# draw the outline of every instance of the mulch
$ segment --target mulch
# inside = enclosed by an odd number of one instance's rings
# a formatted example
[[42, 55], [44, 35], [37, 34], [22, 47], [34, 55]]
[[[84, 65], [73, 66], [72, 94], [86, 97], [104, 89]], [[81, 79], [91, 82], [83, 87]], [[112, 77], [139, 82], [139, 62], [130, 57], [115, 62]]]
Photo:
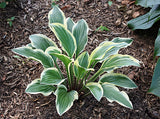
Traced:
[[[51, 8], [51, 4], [50, 0], [42, 1], [44, 0], [22, 0], [18, 6], [14, 4], [10, 4], [4, 9], [0, 9], [0, 118], [5, 119], [71, 119], [160, 119], [160, 99], [153, 95], [147, 93], [150, 86], [156, 61], [153, 60], [154, 44], [157, 32], [156, 26], [152, 27], [149, 31], [140, 30], [133, 32], [127, 26], [127, 21], [134, 18], [134, 13], [138, 11], [140, 16], [148, 11], [133, 4], [131, 0], [127, 3], [123, 3], [124, 0], [112, 0], [113, 4], [109, 6], [106, 0], [62, 0], [56, 2], [63, 10], [66, 16], [71, 18], [75, 21], [82, 19], [86, 20], [90, 29], [88, 43], [85, 49], [90, 53], [95, 48], [106, 39], [110, 40], [116, 37], [128, 37], [133, 39], [134, 41], [132, 45], [120, 51], [121, 54], [128, 54], [136, 58], [142, 62], [140, 67], [126, 67], [115, 71], [128, 75], [136, 83], [138, 87], [137, 89], [129, 90], [122, 89], [128, 94], [133, 104], [134, 109], [133, 110], [123, 107], [116, 103], [109, 103], [104, 97], [99, 103], [91, 95], [81, 100], [76, 101], [70, 110], [60, 117], [57, 113], [55, 105], [55, 96], [53, 95], [46, 97], [40, 94], [34, 95], [26, 94], [25, 89], [30, 82], [34, 79], [40, 77], [40, 73], [43, 71], [43, 67], [37, 62], [21, 57], [17, 57], [11, 50], [11, 49], [25, 45], [29, 43], [29, 35], [37, 33], [41, 33], [51, 38], [56, 42], [58, 42], [48, 26], [48, 20], [47, 16], [49, 11]], [[97, 28], [102, 25], [110, 29], [110, 31], [96, 31]], [[12, 27], [9, 26], [6, 19], [11, 17], [15, 16]]]

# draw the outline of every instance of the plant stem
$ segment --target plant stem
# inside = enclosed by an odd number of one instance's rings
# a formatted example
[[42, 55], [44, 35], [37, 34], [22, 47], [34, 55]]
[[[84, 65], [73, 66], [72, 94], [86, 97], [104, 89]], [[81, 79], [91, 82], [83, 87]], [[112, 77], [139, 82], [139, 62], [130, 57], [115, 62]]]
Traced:
[[81, 96], [81, 98], [83, 98], [89, 95], [90, 94], [91, 94], [90, 90], [89, 92], [84, 94], [84, 95]]
[[81, 79], [80, 84], [80, 86], [84, 84], [83, 83], [84, 79]]
[[80, 92], [84, 90], [85, 86], [83, 85], [81, 89], [78, 91]]
[[[83, 81], [88, 78], [88, 77], [91, 72], [91, 70], [87, 72], [82, 79], [80, 83], [81, 86], [83, 82]], [[94, 68], [97, 62], [93, 62], [95, 63], [92, 63], [89, 67], [91, 66], [91, 68]]]
[[94, 82], [97, 78], [103, 71], [100, 69], [86, 82], [88, 83], [92, 81]]
[[68, 79], [69, 91], [72, 87], [72, 85], [71, 80], [72, 82], [71, 75], [71, 65], [69, 64], [70, 65], [66, 66], [67, 75]]
[[69, 87], [70, 89], [71, 87], [71, 80], [69, 71], [67, 70], [68, 83]]
[[[85, 79], [85, 82], [91, 72], [91, 70], [87, 72], [81, 80], [80, 85], [82, 85], [82, 88], [79, 90], [82, 91], [83, 90], [85, 86], [84, 87], [83, 83]], [[96, 61], [89, 66], [90, 67], [91, 65], [91, 68], [94, 68], [97, 63]]]
[[[86, 80], [91, 72], [91, 70], [90, 70], [85, 77]], [[91, 68], [94, 68], [97, 63], [98, 62], [94, 62]]]
[[74, 85], [73, 80], [73, 67], [71, 62], [70, 69], [69, 68], [70, 72], [70, 81], [71, 87], [72, 89]]
[[76, 79], [76, 84], [75, 85], [77, 88], [78, 90], [80, 83], [79, 85], [79, 80], [81, 79], [77, 78]]
[[56, 61], [55, 60], [55, 64], [60, 74], [62, 79], [64, 79], [64, 77]]

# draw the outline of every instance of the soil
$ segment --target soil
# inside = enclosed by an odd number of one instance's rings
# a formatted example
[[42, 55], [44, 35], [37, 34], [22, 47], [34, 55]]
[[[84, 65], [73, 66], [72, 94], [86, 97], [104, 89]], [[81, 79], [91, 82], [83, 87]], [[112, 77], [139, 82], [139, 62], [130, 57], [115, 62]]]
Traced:
[[[120, 72], [129, 76], [136, 83], [138, 87], [137, 89], [129, 90], [121, 89], [126, 91], [129, 96], [134, 108], [133, 110], [123, 107], [116, 103], [109, 103], [104, 97], [99, 103], [91, 95], [81, 100], [75, 101], [73, 107], [63, 115], [60, 117], [57, 113], [55, 106], [55, 96], [51, 95], [47, 97], [39, 94], [35, 95], [26, 94], [25, 89], [32, 80], [39, 77], [43, 69], [40, 64], [32, 60], [28, 60], [22, 57], [17, 57], [11, 50], [11, 49], [25, 45], [30, 42], [28, 38], [30, 34], [40, 33], [44, 34], [51, 38], [56, 42], [57, 41], [48, 26], [48, 20], [47, 16], [49, 11], [51, 8], [51, 4], [50, 0], [21, 0], [17, 6], [15, 3], [10, 4], [4, 9], [0, 9], [0, 118], [3, 119], [71, 119], [160, 119], [160, 98], [150, 94], [147, 94], [151, 81], [156, 61], [153, 61], [154, 43], [158, 29], [157, 25], [153, 27], [148, 31], [139, 30], [135, 32], [131, 31], [127, 26], [127, 21], [133, 18], [135, 12], [138, 12], [140, 16], [148, 11], [133, 4], [133, 0], [127, 0], [130, 2], [126, 4], [120, 2], [123, 0], [112, 0], [113, 4], [109, 6], [106, 0], [66, 0], [58, 1], [57, 3], [63, 10], [66, 16], [72, 18], [75, 22], [83, 18], [86, 20], [90, 29], [88, 46], [87, 44], [86, 49], [89, 53], [99, 44], [106, 39], [112, 40], [110, 39], [117, 37], [128, 37], [134, 39], [133, 45], [119, 51], [123, 54], [128, 54], [133, 56], [142, 62], [140, 67], [127, 67], [117, 70]], [[11, 28], [7, 23], [7, 19], [13, 16], [16, 17]], [[109, 31], [94, 31], [101, 25], [105, 26], [111, 30]]]

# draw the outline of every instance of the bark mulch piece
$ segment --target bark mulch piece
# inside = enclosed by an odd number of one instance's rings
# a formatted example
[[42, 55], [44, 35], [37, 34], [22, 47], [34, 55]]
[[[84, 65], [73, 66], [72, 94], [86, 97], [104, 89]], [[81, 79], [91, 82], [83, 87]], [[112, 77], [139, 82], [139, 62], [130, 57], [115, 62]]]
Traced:
[[[40, 73], [42, 72], [43, 68], [40, 64], [32, 60], [28, 60], [22, 57], [17, 57], [10, 49], [24, 45], [30, 42], [28, 38], [30, 34], [41, 33], [51, 38], [56, 42], [58, 42], [49, 28], [47, 14], [51, 8], [51, 4], [50, 0], [22, 0], [20, 4], [20, 8], [15, 5], [9, 5], [4, 9], [0, 9], [0, 88], [0, 118], [5, 119], [70, 119], [108, 119], [156, 119], [160, 119], [160, 99], [156, 96], [147, 94], [151, 81], [155, 64], [153, 61], [153, 55], [154, 43], [157, 33], [151, 29], [150, 34], [155, 34], [155, 35], [147, 35], [146, 31], [141, 33], [140, 31], [132, 32], [127, 26], [127, 21], [133, 18], [133, 13], [138, 12], [139, 16], [147, 12], [142, 8], [131, 3], [133, 0], [128, 0], [130, 4], [122, 4], [122, 0], [112, 0], [112, 4], [110, 7], [106, 0], [60, 0], [57, 3], [63, 10], [67, 17], [71, 17], [75, 22], [83, 18], [86, 20], [90, 28], [88, 45], [86, 46], [86, 50], [90, 53], [93, 49], [106, 39], [110, 40], [115, 37], [127, 37], [135, 39], [132, 45], [120, 51], [120, 53], [131, 55], [143, 62], [139, 68], [135, 67], [125, 67], [116, 71], [127, 75], [134, 80], [138, 87], [137, 89], [129, 90], [125, 90], [129, 96], [133, 104], [134, 109], [132, 110], [121, 106], [116, 103], [110, 103], [104, 98], [99, 102], [96, 101], [93, 96], [89, 96], [82, 100], [76, 101], [70, 110], [60, 117], [57, 113], [55, 106], [55, 96], [51, 95], [47, 97], [40, 95], [31, 95], [25, 93], [25, 89], [30, 82], [34, 79], [40, 77]], [[11, 17], [15, 16], [12, 27], [8, 26], [6, 19]], [[100, 25], [106, 26], [110, 31], [95, 31]]]

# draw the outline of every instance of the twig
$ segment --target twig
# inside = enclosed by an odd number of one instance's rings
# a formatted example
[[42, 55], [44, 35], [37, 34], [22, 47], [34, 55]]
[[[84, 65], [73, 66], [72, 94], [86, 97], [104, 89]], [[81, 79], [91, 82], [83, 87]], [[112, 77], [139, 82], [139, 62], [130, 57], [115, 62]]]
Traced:
[[50, 101], [40, 105], [41, 106], [35, 108], [41, 108], [39, 107], [45, 106], [52, 102], [54, 99]]

